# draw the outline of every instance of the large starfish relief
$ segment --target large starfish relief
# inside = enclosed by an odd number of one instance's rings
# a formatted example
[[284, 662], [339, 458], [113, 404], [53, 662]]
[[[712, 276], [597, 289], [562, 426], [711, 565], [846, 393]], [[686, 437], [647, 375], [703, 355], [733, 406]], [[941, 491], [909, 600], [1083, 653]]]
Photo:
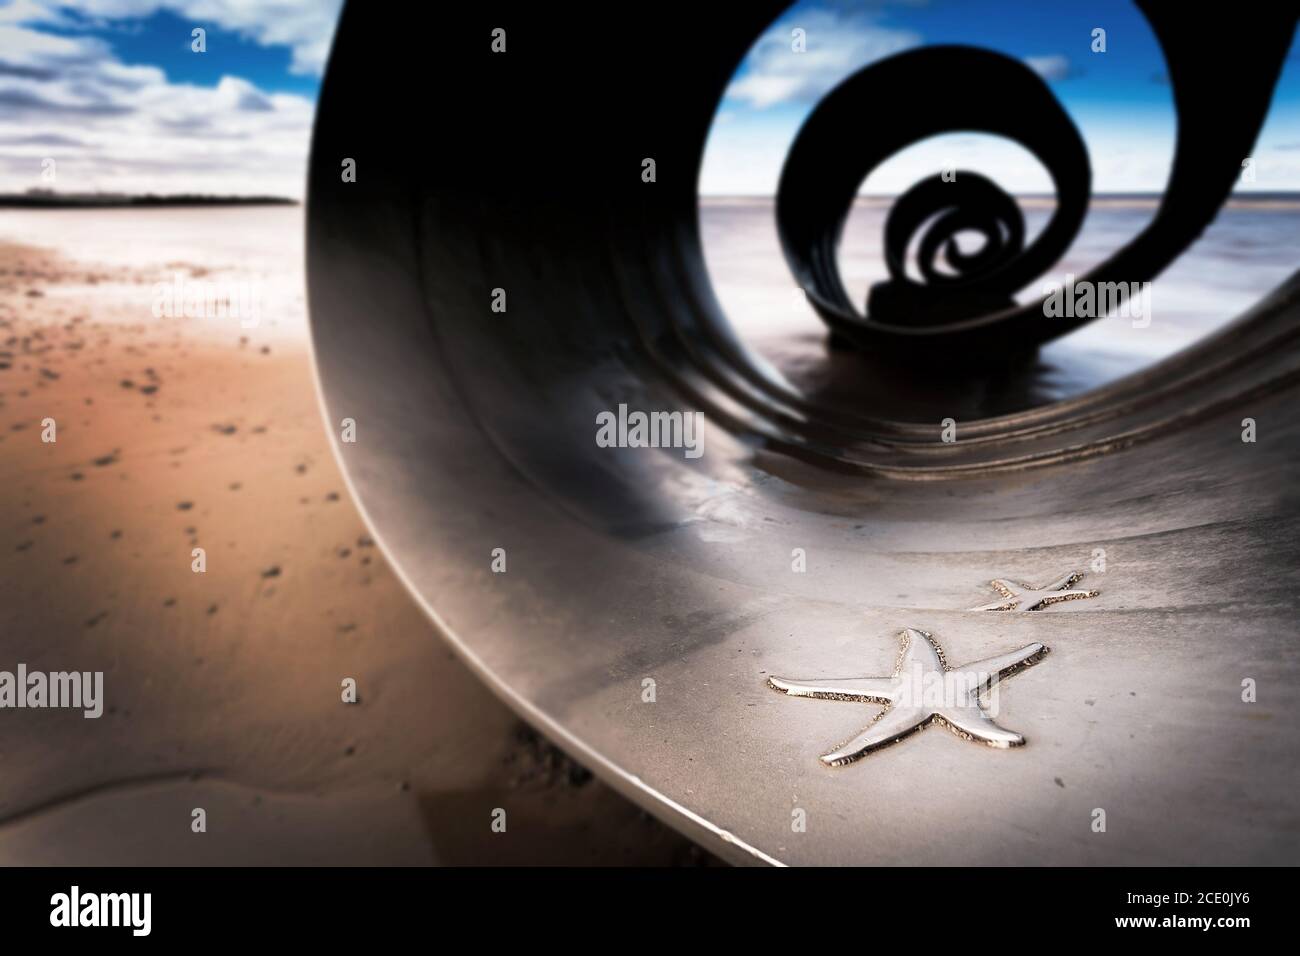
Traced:
[[901, 632], [901, 649], [892, 677], [866, 677], [797, 681], [773, 676], [768, 679], [769, 686], [790, 696], [888, 705], [869, 726], [859, 734], [819, 758], [829, 766], [843, 766], [935, 723], [946, 727], [960, 737], [1002, 749], [1025, 744], [1024, 736], [997, 725], [985, 704], [986, 693], [1001, 678], [1039, 661], [1049, 649], [1036, 642], [1018, 650], [957, 667], [949, 667], [942, 649], [930, 633], [910, 628]]
[[1030, 611], [1065, 601], [1097, 597], [1100, 592], [1096, 590], [1081, 590], [1071, 589], [1084, 575], [1080, 572], [1072, 572], [1040, 588], [999, 579], [991, 581], [991, 585], [1001, 596], [1000, 600], [971, 609], [975, 611], [990, 610], [1009, 610]]

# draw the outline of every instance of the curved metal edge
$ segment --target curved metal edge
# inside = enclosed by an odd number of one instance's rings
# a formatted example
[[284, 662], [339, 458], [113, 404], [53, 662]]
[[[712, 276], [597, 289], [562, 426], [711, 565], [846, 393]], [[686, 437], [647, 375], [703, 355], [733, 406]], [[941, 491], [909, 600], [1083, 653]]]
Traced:
[[[726, 829], [716, 826], [693, 811], [649, 786], [637, 776], [626, 772], [592, 748], [539, 708], [515, 694], [441, 618], [437, 611], [420, 593], [386, 543], [354, 483], [333, 428], [313, 335], [307, 336], [313, 386], [334, 461], [352, 500], [386, 562], [416, 604], [431, 622], [439, 636], [465, 665], [507, 706], [536, 730], [561, 747], [623, 796], [633, 801], [682, 834], [735, 864], [786, 867], [785, 863], [741, 839]], [[305, 239], [310, 240], [310, 224], [304, 216]], [[310, 314], [311, 285], [308, 281], [305, 289]], [[310, 242], [304, 242], [305, 258]]]

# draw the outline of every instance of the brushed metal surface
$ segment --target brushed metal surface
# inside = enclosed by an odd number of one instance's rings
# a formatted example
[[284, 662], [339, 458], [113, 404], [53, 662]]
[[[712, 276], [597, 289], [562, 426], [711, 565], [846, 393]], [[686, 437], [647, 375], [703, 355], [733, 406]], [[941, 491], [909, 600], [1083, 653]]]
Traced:
[[[1300, 444], [1295, 415], [1300, 369], [1300, 277], [1207, 341], [1137, 375], [1072, 400], [1012, 415], [958, 423], [958, 442], [941, 442], [938, 424], [893, 421], [885, 408], [819, 408], [765, 376], [720, 317], [698, 257], [692, 164], [711, 114], [630, 81], [617, 86], [631, 121], [592, 122], [628, 48], [592, 26], [572, 25], [564, 61], [545, 74], [541, 17], [512, 19], [510, 53], [494, 62], [486, 50], [492, 15], [452, 12], [450, 28], [484, 38], [483, 52], [424, 60], [431, 100], [427, 129], [409, 130], [382, 94], [391, 78], [340, 71], [339, 64], [383, 47], [399, 72], [417, 49], [351, 4], [344, 14], [315, 132], [309, 214], [309, 293], [317, 366], [329, 427], [354, 418], [358, 441], [335, 445], [354, 493], [386, 554], [459, 654], [521, 714], [628, 795], [735, 863], [842, 864], [1285, 863], [1300, 852], [1297, 620]], [[991, 751], [931, 730], [846, 767], [827, 768], [815, 756], [863, 730], [863, 708], [792, 701], [767, 686], [771, 674], [880, 674], [905, 627], [934, 632], [953, 661], [975, 661], [1040, 643], [1052, 654], [1001, 687], [1001, 706], [1028, 745]], [[780, 7], [758, 3], [727, 14], [730, 33], [707, 34], [721, 14], [703, 11], [674, 36], [675, 89], [720, 89], [740, 53]], [[705, 411], [705, 455], [694, 461], [671, 449], [598, 448], [594, 416], [623, 402], [638, 408]], [[993, 579], [1037, 583], [1056, 569], [1090, 567], [1102, 550], [1106, 569], [1086, 578], [1099, 595], [1024, 614], [979, 612]], [[471, 102], [448, 85], [468, 64], [476, 89]], [[358, 182], [339, 184], [339, 159], [357, 157]], [[640, 182], [642, 156], [657, 156], [659, 183]], [[1257, 420], [1258, 442], [1242, 442], [1242, 418]], [[496, 287], [510, 296], [505, 314], [489, 308]], [[1242, 702], [1245, 679], [1257, 681], [1258, 703]], [[496, 548], [506, 550], [506, 573], [490, 568]], [[793, 549], [805, 550], [806, 572], [792, 570]]]

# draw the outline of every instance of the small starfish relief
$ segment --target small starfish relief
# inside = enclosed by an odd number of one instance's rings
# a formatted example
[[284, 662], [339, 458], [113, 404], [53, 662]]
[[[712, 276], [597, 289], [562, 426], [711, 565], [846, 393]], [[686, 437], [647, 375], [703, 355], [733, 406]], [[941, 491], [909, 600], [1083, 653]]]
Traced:
[[992, 610], [997, 611], [1013, 610], [1026, 611], [1041, 609], [1060, 602], [1096, 597], [1100, 592], [1096, 590], [1075, 590], [1069, 589], [1083, 577], [1083, 572], [1072, 572], [1040, 588], [999, 579], [991, 581], [991, 586], [1002, 596], [1001, 600], [970, 609], [974, 611]]
[[796, 681], [773, 676], [768, 679], [769, 686], [790, 696], [888, 705], [869, 726], [853, 738], [819, 758], [829, 766], [843, 766], [935, 723], [945, 727], [964, 739], [1003, 749], [1025, 744], [1025, 737], [999, 726], [987, 712], [983, 702], [984, 692], [998, 679], [1038, 662], [1050, 649], [1036, 642], [1018, 650], [957, 667], [949, 667], [942, 649], [930, 633], [910, 628], [900, 632], [901, 648], [893, 676]]

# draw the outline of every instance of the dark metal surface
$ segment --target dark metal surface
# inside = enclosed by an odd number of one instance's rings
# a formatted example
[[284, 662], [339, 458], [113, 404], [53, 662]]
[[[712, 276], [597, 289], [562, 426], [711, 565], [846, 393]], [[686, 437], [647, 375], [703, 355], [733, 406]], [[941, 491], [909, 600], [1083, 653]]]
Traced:
[[[893, 421], [889, 408], [818, 404], [767, 375], [729, 331], [703, 273], [695, 215], [697, 161], [717, 99], [741, 54], [781, 7], [750, 2], [730, 9], [683, 5], [632, 18], [561, 17], [529, 6], [416, 13], [400, 31], [374, 6], [347, 7], [325, 83], [313, 148], [309, 214], [309, 294], [318, 372], [330, 426], [354, 418], [358, 441], [336, 446], [355, 493], [389, 558], [459, 653], [524, 716], [633, 798], [734, 862], [861, 863], [1286, 862], [1300, 849], [1295, 806], [1300, 667], [1295, 650], [1300, 444], [1292, 414], [1300, 371], [1297, 279], [1203, 345], [1081, 398], [1013, 415], [959, 423], [956, 443], [942, 443], [938, 425]], [[815, 706], [771, 692], [768, 675], [887, 675], [903, 628], [937, 633], [953, 659], [970, 662], [1040, 642], [1052, 653], [1002, 690], [1003, 716], [1030, 744], [1005, 751], [960, 745], [933, 731], [844, 768], [827, 768], [816, 756], [862, 729], [867, 705]], [[597, 446], [595, 416], [621, 404], [705, 412], [705, 454]], [[1026, 613], [967, 611], [989, 600], [989, 579], [1039, 582], [1105, 552], [1105, 569], [1085, 580], [1100, 596]], [[508, 53], [490, 52], [492, 28], [508, 30]], [[1258, 680], [1259, 703], [1241, 702], [1242, 679]], [[1242, 418], [1258, 421], [1259, 441], [1241, 442]], [[342, 159], [357, 159], [357, 182], [340, 182]], [[1183, 113], [1180, 137], [1209, 135]], [[1107, 809], [1108, 832], [1091, 831], [1094, 809]], [[656, 159], [657, 182], [640, 179], [645, 157]], [[428, 91], [416, 108], [392, 90]], [[505, 549], [507, 572], [492, 572], [493, 549]], [[496, 288], [507, 290], [507, 311], [491, 311]], [[806, 552], [807, 572], [791, 570], [794, 549]]]

